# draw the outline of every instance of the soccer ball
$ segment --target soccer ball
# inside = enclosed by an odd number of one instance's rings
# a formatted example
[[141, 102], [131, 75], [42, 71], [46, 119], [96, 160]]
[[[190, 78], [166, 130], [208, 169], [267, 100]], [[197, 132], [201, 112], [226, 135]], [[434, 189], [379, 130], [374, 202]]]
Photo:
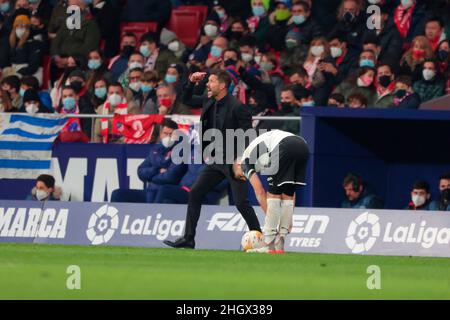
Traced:
[[260, 248], [262, 246], [263, 242], [263, 235], [261, 232], [257, 231], [249, 231], [244, 234], [241, 241], [241, 246], [243, 251]]

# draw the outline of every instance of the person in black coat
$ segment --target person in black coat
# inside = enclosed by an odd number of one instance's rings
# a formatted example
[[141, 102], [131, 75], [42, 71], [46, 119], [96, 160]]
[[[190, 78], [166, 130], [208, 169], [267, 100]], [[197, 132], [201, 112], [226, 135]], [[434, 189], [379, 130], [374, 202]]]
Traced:
[[391, 65], [397, 65], [402, 55], [403, 51], [403, 39], [400, 34], [394, 22], [393, 18], [389, 17], [386, 6], [382, 6], [381, 25], [381, 30], [372, 29], [374, 30], [366, 29], [365, 31], [363, 41], [365, 43], [370, 42], [375, 43], [380, 46], [378, 56], [378, 61], [382, 61]]
[[128, 0], [123, 9], [122, 16], [122, 21], [127, 22], [154, 22], [158, 23], [158, 29], [160, 30], [166, 25], [169, 20], [171, 15], [172, 5], [170, 0]]
[[334, 60], [335, 65], [337, 69], [335, 72], [337, 74], [334, 78], [334, 85], [339, 85], [343, 81], [349, 76], [351, 71], [358, 68], [359, 56], [353, 51], [348, 51], [347, 42], [347, 38], [345, 34], [339, 33], [332, 33], [328, 36], [328, 40], [330, 45], [331, 56]]
[[419, 95], [413, 91], [412, 85], [412, 81], [411, 77], [407, 76], [400, 76], [396, 81], [396, 87], [394, 101], [394, 107], [401, 109], [418, 109], [421, 103], [421, 99]]
[[[163, 241], [166, 245], [176, 248], [195, 248], [195, 239], [196, 229], [199, 218], [204, 197], [217, 185], [225, 179], [229, 182], [237, 208], [247, 223], [250, 230], [261, 231], [259, 222], [253, 209], [248, 200], [248, 187], [246, 183], [235, 178], [232, 171], [233, 164], [239, 156], [235, 154], [231, 155], [226, 153], [225, 144], [216, 143], [215, 136], [213, 148], [201, 138], [204, 157], [208, 154], [206, 148], [216, 151], [212, 156], [217, 164], [206, 159], [207, 165], [201, 173], [190, 191], [184, 236], [174, 241]], [[194, 84], [200, 81], [205, 77], [207, 73], [195, 73], [191, 75], [183, 97], [183, 103], [190, 105], [203, 105], [201, 120], [202, 132], [203, 136], [210, 129], [220, 130], [224, 138], [226, 130], [236, 130], [241, 129], [245, 131], [252, 128], [250, 108], [242, 104], [227, 92], [232, 81], [230, 75], [225, 71], [221, 70], [212, 73], [209, 77], [207, 97], [193, 96]], [[237, 148], [236, 139], [234, 139], [235, 152]], [[245, 145], [238, 147], [243, 147], [241, 151], [245, 150]], [[221, 160], [225, 160], [224, 164], [220, 164]]]
[[106, 58], [111, 58], [117, 55], [119, 51], [120, 47], [120, 23], [121, 7], [118, 0], [111, 0], [107, 1], [103, 0], [97, 0], [93, 2], [90, 8], [92, 13], [96, 19], [99, 26], [101, 32], [101, 36], [105, 41], [105, 45], [104, 50]]
[[322, 29], [320, 25], [315, 21], [311, 14], [311, 9], [308, 3], [304, 1], [300, 1], [292, 6], [291, 11], [292, 15], [288, 22], [289, 30], [296, 29], [299, 34], [301, 40], [301, 44], [309, 45], [312, 40], [319, 37], [323, 35]]
[[23, 104], [21, 108], [20, 108], [18, 112], [25, 113], [27, 113], [33, 115], [37, 113], [49, 113], [51, 112], [48, 108], [44, 107], [40, 99], [38, 92], [33, 89], [29, 89], [25, 91], [23, 99]]
[[335, 26], [332, 30], [333, 33], [342, 33], [347, 35], [347, 42], [349, 51], [353, 51], [357, 54], [359, 54], [362, 48], [362, 39], [364, 32], [367, 27], [364, 13], [363, 9], [357, 1], [344, 0], [338, 10], [338, 20]]

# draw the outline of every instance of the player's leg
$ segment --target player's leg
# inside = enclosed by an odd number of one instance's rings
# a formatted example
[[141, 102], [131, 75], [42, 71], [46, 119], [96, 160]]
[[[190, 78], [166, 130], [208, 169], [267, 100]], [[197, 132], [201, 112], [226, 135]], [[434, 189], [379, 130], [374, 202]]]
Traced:
[[281, 210], [279, 230], [279, 235], [275, 244], [275, 249], [277, 253], [284, 253], [284, 248], [285, 240], [289, 232], [290, 228], [292, 224], [293, 215], [295, 204], [295, 191], [297, 186], [293, 184], [286, 184], [281, 187], [282, 191], [281, 204]]
[[235, 179], [229, 166], [227, 167], [224, 166], [224, 170], [228, 170], [223, 174], [225, 174], [228, 181], [229, 181], [236, 207], [243, 217], [247, 224], [249, 230], [254, 231], [261, 231], [260, 224], [255, 212], [253, 208], [250, 204], [248, 198], [248, 186], [247, 182]]
[[194, 239], [195, 237], [197, 224], [200, 216], [202, 201], [206, 194], [225, 178], [225, 177], [220, 169], [219, 171], [215, 165], [208, 165], [201, 172], [199, 176], [189, 192], [185, 231], [184, 236], [174, 241], [165, 240], [164, 243], [169, 246], [176, 248], [195, 248], [195, 243]]

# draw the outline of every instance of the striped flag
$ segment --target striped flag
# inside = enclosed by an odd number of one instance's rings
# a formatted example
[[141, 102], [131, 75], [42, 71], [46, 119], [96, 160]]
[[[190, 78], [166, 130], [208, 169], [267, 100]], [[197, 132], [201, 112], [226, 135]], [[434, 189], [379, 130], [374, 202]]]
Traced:
[[55, 140], [66, 123], [67, 118], [60, 115], [41, 115], [37, 116], [10, 114], [0, 113], [0, 179], [34, 179], [41, 174], [48, 173], [51, 165], [52, 145]]

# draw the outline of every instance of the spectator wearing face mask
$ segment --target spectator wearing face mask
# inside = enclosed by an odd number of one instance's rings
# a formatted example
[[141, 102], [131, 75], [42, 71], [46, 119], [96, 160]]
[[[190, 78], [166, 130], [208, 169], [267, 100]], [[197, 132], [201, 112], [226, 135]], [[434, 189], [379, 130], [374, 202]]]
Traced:
[[[216, 12], [212, 11], [208, 16], [200, 32], [200, 39], [193, 50], [192, 55], [194, 55], [198, 58], [196, 59], [198, 63], [204, 63], [207, 57], [211, 50], [211, 46], [213, 45], [213, 42], [220, 34], [219, 28], [220, 24], [220, 20]], [[189, 57], [188, 60], [192, 60], [193, 57]]]
[[431, 197], [429, 185], [426, 181], [418, 181], [414, 183], [411, 193], [411, 200], [406, 209], [408, 210], [421, 211], [425, 210], [429, 210], [430, 201]]
[[299, 44], [309, 45], [313, 39], [317, 38], [322, 36], [323, 34], [321, 27], [314, 19], [311, 14], [311, 8], [307, 1], [299, 1], [293, 4], [291, 10], [291, 16], [288, 22], [289, 30], [297, 29], [299, 34]]
[[[113, 114], [125, 115], [130, 114], [129, 109], [128, 102], [124, 96], [124, 90], [120, 83], [114, 82], [109, 84], [107, 90], [107, 98], [104, 104], [99, 106], [96, 110], [97, 114], [104, 115], [115, 115]], [[113, 134], [112, 127], [112, 119], [105, 118], [95, 119], [95, 128], [94, 133], [93, 142], [100, 143], [120, 143], [124, 141], [122, 136]]]
[[[66, 125], [63, 128], [58, 138], [62, 142], [83, 142], [87, 143], [90, 139], [83, 130], [83, 127], [79, 118], [68, 118]], [[62, 96], [61, 103], [56, 112], [66, 115], [71, 115], [80, 114], [79, 97], [75, 88], [69, 85], [62, 88]], [[89, 130], [91, 129], [85, 128]]]
[[414, 90], [420, 97], [422, 102], [424, 102], [438, 98], [444, 95], [445, 89], [445, 85], [444, 80], [439, 72], [438, 63], [434, 60], [430, 59], [425, 61], [423, 64], [422, 79], [418, 81], [414, 82], [413, 86]]
[[10, 56], [8, 60], [10, 61], [10, 67], [3, 70], [4, 75], [16, 74], [21, 76], [30, 75], [35, 75], [42, 83], [42, 58], [43, 52], [41, 42], [33, 39], [30, 34], [30, 30], [31, 22], [28, 16], [24, 15], [20, 15], [15, 18], [12, 31], [9, 37]]
[[421, 103], [420, 96], [413, 91], [411, 77], [407, 76], [400, 76], [396, 81], [396, 87], [394, 95], [395, 95], [394, 100], [394, 107], [401, 109], [418, 109]]
[[363, 12], [362, 1], [354, 0], [343, 0], [338, 10], [338, 20], [332, 31], [333, 33], [336, 32], [345, 34], [347, 38], [346, 41], [348, 45], [348, 51], [354, 51], [357, 55], [361, 50], [362, 39], [365, 29], [366, 31], [366, 23]]
[[330, 45], [330, 52], [331, 56], [334, 60], [337, 70], [336, 75], [334, 79], [334, 83], [336, 86], [346, 79], [352, 71], [357, 69], [358, 65], [358, 55], [353, 52], [355, 51], [349, 51], [347, 45], [346, 35], [341, 33], [333, 33], [328, 36], [328, 40]]
[[145, 71], [141, 78], [141, 83], [142, 99], [141, 103], [139, 107], [140, 111], [139, 113], [146, 114], [158, 114], [157, 97], [156, 93], [156, 89], [160, 80], [157, 73], [154, 71]]
[[50, 113], [50, 111], [42, 105], [41, 101], [37, 92], [33, 89], [28, 89], [24, 94], [23, 101], [23, 105], [19, 110], [19, 112], [29, 113], [27, 114], [33, 115], [37, 113]]
[[113, 82], [113, 77], [112, 73], [108, 69], [105, 63], [105, 58], [103, 54], [100, 50], [97, 49], [90, 52], [87, 57], [88, 58], [87, 63], [88, 70], [86, 73], [86, 86], [90, 92], [93, 90], [93, 86], [95, 82], [101, 79], [105, 79], [109, 82]]
[[439, 44], [436, 52], [436, 56], [438, 57], [441, 75], [442, 73], [444, 77], [446, 82], [445, 88], [446, 86], [445, 92], [446, 94], [450, 94], [450, 40], [444, 40]]
[[249, 33], [249, 29], [247, 24], [245, 20], [236, 20], [231, 23], [230, 28], [226, 31], [224, 35], [226, 36], [229, 41], [229, 48], [235, 49], [239, 49], [239, 44], [242, 38], [246, 37]]
[[299, 29], [294, 27], [286, 34], [285, 43], [286, 41], [286, 49], [281, 54], [280, 60], [280, 64], [282, 71], [286, 74], [290, 73], [291, 71], [302, 67], [307, 57], [308, 50], [309, 46], [303, 43]]
[[17, 76], [13, 75], [11, 76], [5, 77], [1, 82], [1, 88], [5, 93], [8, 97], [9, 102], [11, 103], [11, 107], [10, 111], [12, 112], [16, 111], [21, 107], [23, 103], [22, 98], [20, 95], [20, 80]]
[[357, 92], [361, 93], [367, 100], [367, 103], [369, 106], [373, 104], [376, 98], [376, 90], [374, 85], [374, 81], [376, 72], [374, 68], [368, 67], [363, 67], [358, 69], [358, 71], [356, 74], [349, 77], [336, 88], [333, 93], [337, 93], [342, 94], [348, 101], [348, 96], [352, 93]]
[[158, 114], [163, 115], [171, 115], [175, 114], [186, 115], [191, 115], [192, 113], [189, 107], [188, 107], [182, 103], [177, 99], [177, 95], [174, 89], [171, 85], [165, 83], [158, 86], [156, 90], [158, 106]]
[[223, 34], [224, 33], [228, 30], [231, 25], [233, 19], [240, 16], [239, 15], [239, 14], [231, 16], [229, 14], [225, 6], [230, 1], [224, 2], [222, 1], [220, 2], [216, 0], [213, 3], [212, 11], [216, 13], [219, 18], [220, 23], [219, 24], [219, 32]]
[[168, 50], [172, 52], [178, 60], [179, 61], [186, 61], [188, 57], [188, 54], [186, 46], [177, 36], [175, 33], [169, 30], [164, 28], [161, 33], [160, 38], [160, 44], [166, 46]]
[[135, 52], [137, 43], [137, 39], [135, 34], [131, 33], [126, 33], [121, 37], [120, 49], [120, 53], [114, 57], [110, 60], [108, 68], [112, 74], [114, 81], [115, 81], [127, 70], [130, 57]]
[[33, 76], [24, 76], [21, 80], [21, 85], [19, 93], [23, 97], [27, 89], [32, 89], [39, 93], [38, 94], [43, 106], [49, 110], [50, 112], [54, 112], [50, 95], [47, 91], [41, 90], [40, 89], [39, 83], [37, 78]]
[[405, 75], [411, 76], [414, 82], [422, 78], [423, 62], [427, 59], [433, 59], [434, 53], [428, 40], [425, 36], [417, 36], [413, 41], [410, 48], [403, 56], [400, 61], [400, 74]]
[[417, 36], [424, 33], [424, 29], [427, 13], [426, 6], [425, 2], [421, 1], [413, 0], [401, 0], [400, 3], [394, 11], [394, 21], [401, 36], [404, 40], [408, 43]]
[[97, 110], [99, 106], [105, 103], [107, 96], [107, 81], [104, 79], [99, 79], [94, 83], [93, 88], [92, 94], [91, 103], [94, 108], [94, 110]]
[[440, 195], [438, 200], [435, 200], [430, 203], [429, 210], [438, 211], [450, 211], [450, 173], [446, 173], [442, 175], [441, 175], [439, 179], [439, 187]]
[[222, 62], [222, 58], [224, 53], [229, 47], [229, 43], [227, 38], [221, 36], [216, 38], [213, 42], [207, 59], [205, 65], [208, 68], [212, 68], [216, 66]]
[[39, 176], [36, 180], [36, 184], [31, 191], [31, 193], [27, 200], [40, 201], [60, 201], [62, 194], [62, 189], [56, 186], [54, 177], [50, 175], [44, 174]]
[[334, 93], [336, 94], [331, 94], [328, 100], [328, 102], [327, 106], [330, 107], [345, 108], [345, 98], [343, 95]]
[[139, 68], [134, 69], [130, 70], [128, 80], [128, 87], [124, 89], [125, 93], [125, 98], [128, 102], [128, 109], [129, 113], [134, 114], [141, 114], [140, 106], [142, 102], [143, 98], [143, 93], [141, 89], [142, 85], [141, 79], [143, 74], [143, 69]]
[[306, 60], [303, 66], [309, 75], [311, 86], [311, 90], [313, 93], [314, 102], [316, 106], [324, 106], [327, 104], [328, 98], [332, 91], [334, 85], [334, 81], [337, 71], [334, 60], [331, 56], [330, 47], [328, 41], [324, 38], [318, 38], [313, 40]]
[[118, 81], [122, 86], [123, 88], [127, 88], [129, 85], [130, 75], [130, 71], [134, 69], [139, 69], [144, 70], [145, 61], [145, 57], [140, 53], [132, 53], [130, 57], [128, 63], [128, 67], [125, 72], [124, 71], [120, 77], [119, 77]]
[[266, 49], [272, 49], [275, 51], [280, 52], [285, 49], [285, 39], [286, 35], [289, 30], [288, 21], [291, 16], [290, 7], [290, 1], [275, 1], [276, 6], [274, 11], [269, 15], [269, 19], [270, 25], [267, 31], [266, 35], [265, 44]]
[[141, 41], [140, 52], [143, 56], [145, 60], [144, 67], [144, 71], [151, 70], [155, 70], [159, 74], [163, 75], [171, 64], [175, 64], [179, 62], [173, 52], [165, 48], [161, 47], [159, 43], [159, 39], [156, 33], [152, 32], [148, 32], [141, 37]]
[[389, 108], [393, 106], [394, 102], [395, 80], [395, 76], [390, 65], [386, 64], [379, 64], [377, 71], [376, 91], [377, 93], [376, 99], [373, 107], [378, 108]]
[[252, 14], [247, 20], [247, 25], [248, 23], [249, 30], [253, 37], [255, 37], [258, 47], [263, 47], [265, 43], [265, 37], [270, 25], [268, 12], [270, 8], [270, 0], [251, 0]]

